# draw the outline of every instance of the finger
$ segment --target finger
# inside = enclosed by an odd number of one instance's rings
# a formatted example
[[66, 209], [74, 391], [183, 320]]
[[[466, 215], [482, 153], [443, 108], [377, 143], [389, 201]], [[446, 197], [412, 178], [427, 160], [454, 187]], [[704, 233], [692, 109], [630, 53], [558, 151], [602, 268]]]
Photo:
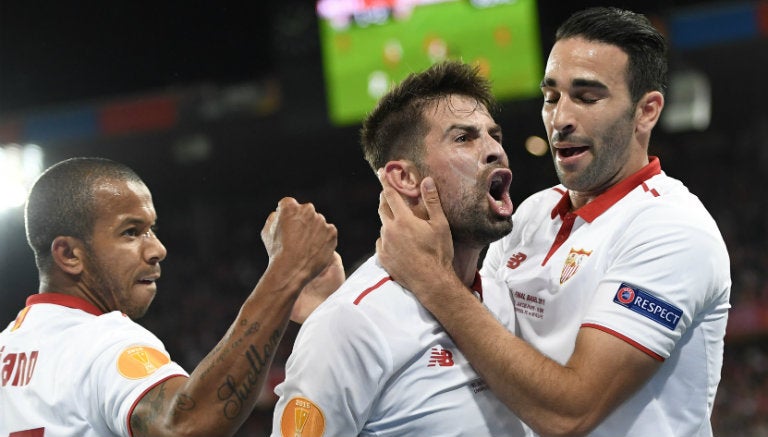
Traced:
[[389, 220], [393, 219], [393, 214], [391, 209], [387, 201], [382, 192], [379, 197], [379, 205], [378, 212], [381, 220], [383, 224], [385, 220]]
[[377, 173], [379, 177], [379, 180], [382, 186], [382, 191], [381, 196], [388, 206], [390, 211], [389, 217], [394, 218], [398, 216], [402, 216], [404, 214], [412, 214], [412, 212], [402, 197], [390, 184], [388, 178], [387, 180], [388, 173], [380, 169]]
[[431, 177], [425, 177], [420, 184], [421, 194], [426, 207], [430, 222], [447, 222], [434, 181]]

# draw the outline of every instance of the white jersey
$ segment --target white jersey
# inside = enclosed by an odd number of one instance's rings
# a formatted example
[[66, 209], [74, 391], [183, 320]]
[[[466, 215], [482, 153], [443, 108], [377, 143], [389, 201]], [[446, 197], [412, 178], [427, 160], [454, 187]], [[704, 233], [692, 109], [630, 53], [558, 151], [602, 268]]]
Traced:
[[520, 206], [513, 219], [514, 229], [511, 234], [489, 248], [482, 271], [506, 282], [515, 303], [518, 335], [542, 352], [562, 364], [572, 355], [578, 330], [582, 327], [596, 328], [622, 339], [663, 363], [659, 369], [641, 389], [614, 410], [590, 435], [611, 437], [684, 436], [712, 436], [710, 418], [721, 369], [730, 290], [729, 259], [724, 242], [714, 221], [697, 198], [681, 182], [664, 175], [657, 158], [653, 158], [648, 166], [576, 211], [569, 212], [570, 203], [564, 187], [560, 186], [534, 194]]
[[15, 321], [0, 333], [0, 365], [2, 369], [0, 384], [0, 436], [49, 437], [89, 437], [130, 436], [128, 418], [139, 399], [154, 386], [173, 376], [189, 376], [180, 366], [171, 361], [160, 339], [119, 312], [102, 313], [94, 306], [79, 298], [61, 294], [45, 293], [31, 296]]
[[[393, 281], [374, 256], [368, 260], [330, 297], [312, 313], [301, 328], [286, 366], [286, 380], [274, 389], [279, 397], [274, 413], [272, 435], [285, 437], [354, 436], [523, 436], [522, 424], [492, 393], [440, 325], [412, 294]], [[482, 280], [482, 290], [478, 274], [474, 290], [502, 323], [513, 326], [514, 311], [506, 289], [492, 280]]]

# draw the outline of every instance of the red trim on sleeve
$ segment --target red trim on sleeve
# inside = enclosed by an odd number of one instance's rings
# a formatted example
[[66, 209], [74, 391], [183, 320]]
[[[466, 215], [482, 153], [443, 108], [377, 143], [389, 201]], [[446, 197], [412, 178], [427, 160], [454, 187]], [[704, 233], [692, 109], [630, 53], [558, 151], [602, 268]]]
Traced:
[[163, 383], [172, 378], [178, 377], [182, 377], [189, 378], [185, 375], [181, 374], [174, 374], [166, 377], [158, 381], [149, 387], [140, 394], [136, 399], [129, 410], [126, 421], [127, 421], [127, 427], [129, 436], [133, 437], [133, 434], [131, 426], [131, 418], [134, 411], [138, 404], [143, 398], [147, 393], [159, 385]]
[[580, 326], [597, 329], [604, 332], [616, 337], [622, 340], [631, 345], [650, 356], [657, 361], [664, 362], [665, 360], [662, 356], [656, 353], [648, 348], [629, 338], [611, 329], [607, 328], [603, 326], [592, 323], [585, 323]]
[[91, 303], [79, 297], [71, 295], [58, 293], [40, 293], [29, 296], [26, 301], [27, 306], [44, 303], [53, 304], [81, 310], [97, 316], [104, 314], [101, 310]]
[[379, 282], [365, 290], [353, 301], [354, 305], [358, 305], [364, 297], [387, 282], [391, 280], [392, 280], [391, 275], [380, 280]]

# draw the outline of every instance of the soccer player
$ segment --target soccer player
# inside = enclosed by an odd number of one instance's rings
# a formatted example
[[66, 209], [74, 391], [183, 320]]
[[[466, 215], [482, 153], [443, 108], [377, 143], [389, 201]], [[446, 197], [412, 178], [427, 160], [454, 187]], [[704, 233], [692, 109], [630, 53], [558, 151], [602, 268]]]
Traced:
[[[286, 380], [275, 389], [280, 398], [275, 408], [272, 435], [285, 437], [354, 436], [521, 436], [522, 425], [488, 388], [441, 326], [402, 285], [392, 280], [375, 255], [362, 264], [334, 294], [309, 316], [299, 333], [286, 366]], [[451, 268], [467, 296], [483, 308], [490, 308], [504, 325], [513, 327], [513, 310], [503, 285], [478, 275], [477, 267], [481, 250], [510, 231], [512, 206], [507, 192], [512, 177], [501, 141], [501, 130], [489, 112], [494, 106], [488, 82], [474, 68], [458, 62], [445, 62], [411, 75], [384, 96], [363, 124], [362, 143], [365, 156], [374, 170], [381, 168], [395, 193], [413, 214], [426, 218], [426, 210], [419, 189], [421, 180], [430, 176], [445, 194], [443, 199], [453, 236]]]
[[648, 155], [649, 139], [663, 109], [667, 70], [665, 40], [644, 16], [629, 11], [600, 7], [575, 13], [558, 29], [541, 84], [543, 96], [542, 115], [560, 185], [538, 192], [523, 202], [513, 216], [514, 231], [490, 247], [481, 272], [505, 281], [515, 305], [517, 329], [513, 335], [467, 294], [466, 285], [453, 271], [452, 229], [448, 226], [446, 201], [453, 194], [425, 178], [421, 187], [428, 218], [412, 213], [388, 178], [381, 178], [384, 189], [379, 211], [383, 224], [378, 248], [379, 260], [395, 280], [411, 290], [440, 322], [490, 387], [529, 428], [529, 435], [606, 436], [712, 436], [710, 417], [720, 376], [730, 291], [729, 259], [724, 241], [712, 217], [682, 183], [663, 173], [659, 159]]
[[335, 253], [337, 230], [308, 204], [300, 204], [288, 197], [281, 200], [261, 231], [270, 261], [262, 277], [245, 301], [226, 335], [190, 375], [172, 360], [158, 338], [132, 320], [142, 316], [154, 298], [166, 249], [155, 234], [156, 213], [149, 190], [136, 173], [122, 164], [99, 158], [74, 158], [57, 163], [42, 174], [31, 189], [25, 211], [27, 239], [34, 252], [40, 280], [39, 293], [28, 297], [27, 305], [0, 335], [0, 436], [20, 437], [193, 436], [232, 436], [252, 410], [299, 292], [334, 290], [343, 280], [341, 261]]

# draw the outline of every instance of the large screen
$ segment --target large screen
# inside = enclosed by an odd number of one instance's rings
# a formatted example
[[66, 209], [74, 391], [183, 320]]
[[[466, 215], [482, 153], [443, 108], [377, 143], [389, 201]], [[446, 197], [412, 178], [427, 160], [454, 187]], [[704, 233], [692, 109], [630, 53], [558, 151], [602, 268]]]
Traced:
[[422, 70], [443, 59], [459, 59], [479, 66], [482, 73], [492, 81], [493, 92], [499, 101], [531, 97], [538, 94], [543, 67], [539, 36], [536, 0], [319, 0], [317, 5], [328, 111], [331, 122], [337, 125], [349, 125], [359, 122], [374, 106], [380, 96], [410, 73]]

